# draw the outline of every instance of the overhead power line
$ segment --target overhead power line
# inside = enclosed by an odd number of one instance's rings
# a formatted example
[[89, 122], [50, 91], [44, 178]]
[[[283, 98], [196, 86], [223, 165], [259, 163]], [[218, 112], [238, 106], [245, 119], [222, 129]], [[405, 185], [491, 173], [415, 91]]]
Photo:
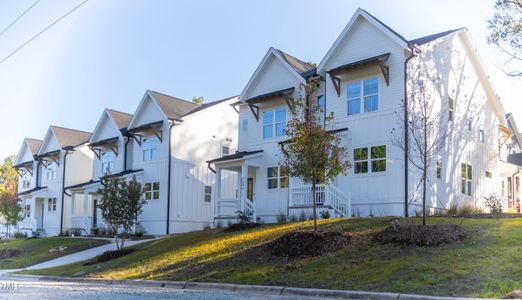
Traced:
[[41, 1], [39, 0], [37, 0], [28, 8], [20, 15], [13, 21], [3, 30], [0, 32], [0, 36], [1, 36], [11, 27], [19, 20], [30, 10], [39, 2]]
[[70, 10], [65, 14], [56, 20], [41, 31], [17, 48], [3, 59], [0, 61], [0, 65], [1, 64], [7, 60], [23, 48], [53, 26], [65, 18], [83, 5], [90, 0], [85, 0]]

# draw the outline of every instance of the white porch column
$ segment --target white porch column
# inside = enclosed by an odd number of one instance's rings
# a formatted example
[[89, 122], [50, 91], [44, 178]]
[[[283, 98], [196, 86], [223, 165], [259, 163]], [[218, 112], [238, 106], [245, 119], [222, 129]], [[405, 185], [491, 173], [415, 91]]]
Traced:
[[214, 217], [219, 216], [220, 214], [219, 206], [218, 202], [220, 201], [221, 197], [221, 171], [222, 171], [220, 167], [216, 167], [215, 185], [214, 198]]
[[[88, 210], [89, 194], [87, 190], [84, 190], [84, 198], [82, 214], [82, 223], [84, 227], [88, 224]], [[88, 232], [86, 233], [90, 234], [90, 226], [86, 226], [89, 228], [83, 228]]]
[[247, 189], [248, 175], [248, 171], [249, 167], [247, 164], [243, 164], [241, 167], [241, 187], [240, 185], [241, 192], [240, 194], [242, 199], [245, 199], [247, 196]]

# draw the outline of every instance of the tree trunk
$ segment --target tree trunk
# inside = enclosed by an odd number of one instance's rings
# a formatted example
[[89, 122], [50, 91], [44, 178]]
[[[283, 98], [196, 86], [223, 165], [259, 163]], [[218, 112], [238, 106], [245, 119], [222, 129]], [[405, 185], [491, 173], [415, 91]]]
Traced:
[[315, 180], [312, 184], [312, 192], [313, 208], [313, 212], [314, 228], [314, 232], [317, 232], [317, 222], [316, 205], [316, 185]]
[[423, 225], [426, 225], [426, 192], [428, 165], [428, 161], [427, 163], [428, 157], [428, 144], [427, 119], [425, 116], [424, 121], [424, 141], [423, 162], [423, 178], [422, 176], [423, 184], [423, 204], [422, 202], [423, 208]]
[[125, 230], [122, 235], [121, 241], [121, 245], [120, 250], [122, 250], [124, 246], [125, 240], [127, 236], [127, 232]]
[[425, 163], [425, 168], [423, 172], [423, 204], [422, 202], [423, 208], [423, 225], [426, 225], [426, 186], [427, 180], [426, 176], [427, 176], [426, 164]]

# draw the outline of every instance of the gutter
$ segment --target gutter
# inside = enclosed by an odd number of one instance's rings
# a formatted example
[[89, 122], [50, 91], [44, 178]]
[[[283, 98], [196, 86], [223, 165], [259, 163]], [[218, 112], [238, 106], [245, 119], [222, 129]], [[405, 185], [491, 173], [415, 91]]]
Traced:
[[127, 148], [128, 150], [128, 145], [131, 139], [130, 134], [126, 133], [128, 134], [123, 135], [127, 138], [126, 139], [124, 146], [124, 162], [123, 167], [124, 165], [123, 171], [127, 171], [127, 159], [128, 153]]
[[172, 124], [169, 125], [168, 148], [169, 146], [168, 153], [168, 180], [167, 187], [168, 185], [167, 196], [167, 208], [166, 229], [166, 234], [168, 235], [170, 231], [170, 209], [171, 187], [171, 172], [172, 156], [171, 133], [172, 129], [175, 125], [175, 121], [173, 120], [172, 119]]
[[404, 61], [404, 170], [404, 196], [405, 194], [404, 203], [404, 216], [409, 217], [408, 206], [409, 197], [408, 193], [409, 189], [409, 163], [408, 159], [409, 155], [409, 112], [408, 107], [407, 84], [407, 69], [408, 63], [415, 55], [415, 50], [412, 45], [407, 45], [411, 51], [411, 55]]

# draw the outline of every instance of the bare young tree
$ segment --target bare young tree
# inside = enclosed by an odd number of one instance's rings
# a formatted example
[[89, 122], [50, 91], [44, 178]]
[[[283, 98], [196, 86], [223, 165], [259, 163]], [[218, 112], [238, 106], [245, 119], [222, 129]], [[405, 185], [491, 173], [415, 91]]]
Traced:
[[407, 129], [410, 143], [407, 146], [404, 141], [404, 136], [403, 115], [401, 115], [401, 130], [392, 129], [392, 143], [408, 153], [408, 160], [415, 168], [421, 172], [421, 177], [417, 186], [422, 185], [422, 208], [423, 224], [426, 225], [426, 208], [427, 186], [430, 176], [430, 169], [434, 160], [439, 154], [444, 147], [448, 132], [448, 116], [446, 106], [448, 105], [442, 99], [434, 97], [435, 92], [439, 85], [438, 80], [431, 78], [429, 70], [432, 68], [422, 63], [415, 64], [409, 73], [408, 95], [408, 116], [407, 114], [408, 125]]

